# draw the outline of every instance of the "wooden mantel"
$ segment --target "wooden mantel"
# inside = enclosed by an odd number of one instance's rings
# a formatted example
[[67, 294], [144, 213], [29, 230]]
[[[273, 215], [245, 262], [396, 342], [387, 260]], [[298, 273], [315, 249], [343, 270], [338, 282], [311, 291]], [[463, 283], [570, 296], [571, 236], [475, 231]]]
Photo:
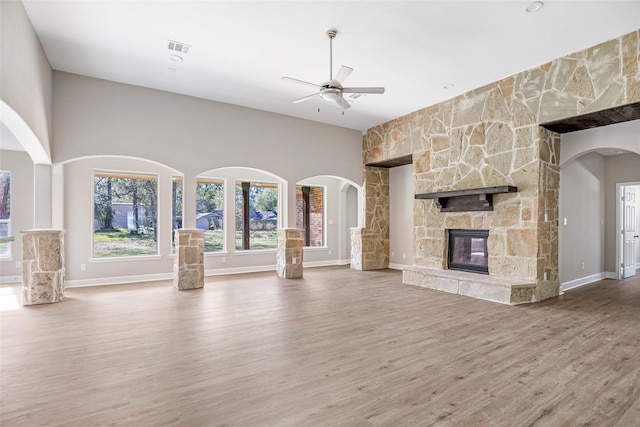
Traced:
[[443, 212], [483, 211], [489, 211], [493, 210], [493, 195], [496, 194], [517, 192], [517, 187], [505, 185], [506, 186], [499, 186], [460, 190], [416, 194], [414, 199], [433, 199], [437, 207]]

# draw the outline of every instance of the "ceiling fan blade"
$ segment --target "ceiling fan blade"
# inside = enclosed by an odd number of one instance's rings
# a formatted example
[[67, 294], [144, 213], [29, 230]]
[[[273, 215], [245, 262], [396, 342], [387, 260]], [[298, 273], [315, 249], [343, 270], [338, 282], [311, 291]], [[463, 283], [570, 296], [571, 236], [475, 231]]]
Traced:
[[300, 80], [284, 76], [286, 77], [282, 77], [282, 80], [290, 81], [291, 82], [309, 86], [319, 88], [322, 86], [313, 83]]
[[291, 103], [300, 103], [308, 100], [321, 94], [320, 93], [320, 92], [316, 93], [291, 101], [293, 102]]
[[336, 74], [333, 80], [338, 82], [338, 83], [342, 84], [353, 71], [353, 69], [347, 66], [342, 65]]
[[335, 101], [339, 108], [343, 110], [351, 108], [351, 104], [342, 97], [338, 97]]
[[342, 92], [345, 93], [371, 94], [382, 94], [386, 91], [384, 87], [344, 87], [346, 88], [342, 88]]

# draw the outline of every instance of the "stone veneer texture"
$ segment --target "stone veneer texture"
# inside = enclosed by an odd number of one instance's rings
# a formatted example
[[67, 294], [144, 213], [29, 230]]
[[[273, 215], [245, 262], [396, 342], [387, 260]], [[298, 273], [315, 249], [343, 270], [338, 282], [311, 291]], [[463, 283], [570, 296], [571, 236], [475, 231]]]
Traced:
[[176, 254], [174, 265], [174, 286], [179, 290], [185, 290], [201, 288], [204, 286], [204, 230], [196, 229], [175, 229]]
[[363, 174], [363, 183], [365, 203], [364, 228], [351, 228], [351, 268], [358, 270], [371, 270], [388, 268], [389, 262], [389, 172], [388, 168], [365, 167]]
[[23, 292], [23, 305], [33, 305], [60, 302], [64, 296], [64, 230], [44, 230], [35, 230], [21, 231], [23, 248], [23, 282], [22, 286]]
[[290, 228], [292, 229], [277, 229], [278, 240], [277, 253], [277, 273], [279, 277], [290, 279], [303, 277], [303, 264], [304, 229]]
[[[505, 185], [516, 185], [519, 192], [494, 196], [494, 211], [482, 212], [440, 213], [431, 200], [415, 200], [414, 205], [414, 263], [419, 266], [443, 269], [446, 265], [446, 228], [490, 229], [489, 246], [489, 270], [492, 275], [535, 281], [537, 301], [558, 295], [558, 209], [560, 136], [539, 126], [542, 123], [640, 101], [640, 29], [631, 33], [485, 86], [370, 129], [363, 138], [363, 160], [364, 164], [392, 159], [411, 154], [413, 159], [415, 192], [421, 193]], [[365, 200], [366, 225], [373, 223], [378, 231], [388, 226], [388, 211], [383, 213], [388, 194], [380, 194], [380, 200], [370, 195]], [[385, 247], [383, 235], [378, 245]]]

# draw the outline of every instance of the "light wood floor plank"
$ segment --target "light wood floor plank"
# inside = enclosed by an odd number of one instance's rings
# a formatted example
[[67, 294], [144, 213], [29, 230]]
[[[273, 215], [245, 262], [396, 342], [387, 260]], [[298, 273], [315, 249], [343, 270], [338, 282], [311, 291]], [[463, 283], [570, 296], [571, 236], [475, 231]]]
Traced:
[[432, 426], [640, 426], [640, 276], [622, 281], [606, 280], [569, 291], [566, 295], [537, 304], [511, 307], [402, 284], [399, 271], [358, 272], [342, 267], [305, 269], [305, 279], [285, 280], [267, 273], [208, 278], [204, 289], [180, 292], [172, 288], [170, 281], [100, 287], [67, 289], [63, 302], [0, 313], [0, 425], [8, 426]]

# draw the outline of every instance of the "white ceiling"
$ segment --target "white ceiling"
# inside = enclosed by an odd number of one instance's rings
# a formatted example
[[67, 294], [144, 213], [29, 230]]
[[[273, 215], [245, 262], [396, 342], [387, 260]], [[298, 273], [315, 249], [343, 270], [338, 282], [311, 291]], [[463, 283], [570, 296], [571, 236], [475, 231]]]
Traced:
[[[570, 1], [546, 0], [543, 8], [534, 14], [525, 12], [528, 1], [105, 1], [92, 0], [60, 1], [54, 0], [38, 1], [24, 0], [24, 4], [53, 69], [209, 99], [312, 120], [364, 131], [371, 127], [478, 87], [640, 28], [640, 1]], [[339, 31], [334, 43], [334, 72], [343, 64], [355, 69], [344, 86], [386, 86], [385, 95], [369, 95], [353, 100], [353, 107], [343, 113], [322, 99], [292, 105], [291, 100], [313, 93], [315, 89], [282, 80], [283, 75], [321, 84], [329, 79], [329, 43], [325, 33], [333, 27]], [[171, 62], [167, 41], [174, 40], [193, 46], [181, 63]], [[449, 83], [455, 84], [454, 89], [443, 89]]]

